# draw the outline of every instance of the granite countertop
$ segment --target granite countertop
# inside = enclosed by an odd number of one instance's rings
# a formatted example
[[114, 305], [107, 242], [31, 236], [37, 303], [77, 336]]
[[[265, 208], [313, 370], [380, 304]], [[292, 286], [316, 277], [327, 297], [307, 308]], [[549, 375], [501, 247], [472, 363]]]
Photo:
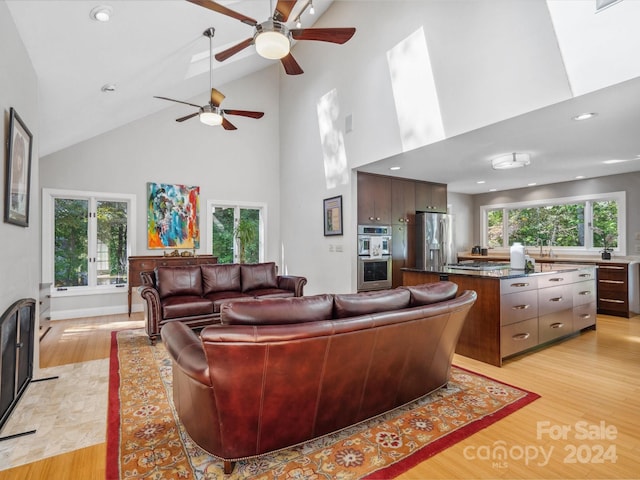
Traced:
[[[404, 271], [431, 273], [447, 274], [471, 276], [484, 278], [503, 279], [517, 278], [552, 274], [558, 271], [570, 271], [579, 270], [583, 268], [593, 268], [596, 266], [587, 264], [579, 265], [554, 265], [554, 269], [542, 270], [541, 264], [536, 264], [533, 272], [526, 272], [522, 270], [511, 269], [507, 264], [505, 268], [488, 270], [471, 270], [446, 267], [427, 269], [412, 268], [410, 267], [400, 269]], [[477, 256], [484, 260], [488, 260], [488, 256]]]
[[[547, 255], [543, 256], [533, 253], [534, 248], [529, 248], [527, 255], [535, 259], [536, 263], [577, 263], [582, 264], [609, 263], [640, 263], [640, 256], [613, 256], [611, 260], [602, 260], [599, 255], [574, 255], [554, 254], [551, 258]], [[510, 252], [491, 252], [487, 255], [472, 254], [471, 252], [467, 251], [457, 253], [459, 261], [466, 260], [499, 262], [510, 262]]]

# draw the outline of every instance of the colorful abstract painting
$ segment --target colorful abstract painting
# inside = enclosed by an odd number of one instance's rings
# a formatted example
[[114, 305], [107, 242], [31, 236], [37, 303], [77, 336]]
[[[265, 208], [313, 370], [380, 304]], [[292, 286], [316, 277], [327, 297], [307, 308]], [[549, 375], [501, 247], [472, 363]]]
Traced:
[[199, 223], [199, 186], [160, 184], [148, 182], [148, 211], [147, 216], [148, 248], [153, 249], [173, 248], [178, 249], [199, 249], [200, 238]]

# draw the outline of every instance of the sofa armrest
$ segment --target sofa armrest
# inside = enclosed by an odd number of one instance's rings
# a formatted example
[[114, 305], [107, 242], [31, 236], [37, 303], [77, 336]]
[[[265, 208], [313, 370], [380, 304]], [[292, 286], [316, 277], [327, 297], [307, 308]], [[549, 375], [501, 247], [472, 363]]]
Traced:
[[200, 339], [188, 326], [181, 322], [171, 322], [163, 326], [161, 336], [167, 350], [176, 365], [188, 376], [200, 383], [209, 387], [212, 387], [207, 359]]
[[155, 272], [153, 271], [141, 271], [140, 274], [141, 285], [144, 286], [155, 287]]
[[283, 276], [277, 276], [277, 280], [278, 288], [288, 290], [294, 292], [294, 296], [299, 297], [303, 296], [303, 289], [307, 282], [307, 280], [305, 277], [297, 276], [281, 275]]
[[160, 323], [162, 319], [162, 313], [159, 292], [152, 286], [138, 286], [138, 292], [144, 301], [145, 323], [145, 329], [152, 345], [154, 345], [156, 339], [160, 333]]

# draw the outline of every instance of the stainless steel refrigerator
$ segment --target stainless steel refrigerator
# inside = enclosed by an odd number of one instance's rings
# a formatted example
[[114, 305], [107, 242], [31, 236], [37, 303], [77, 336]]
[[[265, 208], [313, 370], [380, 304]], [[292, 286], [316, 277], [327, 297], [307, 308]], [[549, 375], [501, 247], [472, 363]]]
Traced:
[[454, 224], [453, 215], [441, 213], [423, 212], [416, 213], [416, 269], [433, 270], [448, 264], [457, 263], [457, 253], [455, 249], [454, 236]]

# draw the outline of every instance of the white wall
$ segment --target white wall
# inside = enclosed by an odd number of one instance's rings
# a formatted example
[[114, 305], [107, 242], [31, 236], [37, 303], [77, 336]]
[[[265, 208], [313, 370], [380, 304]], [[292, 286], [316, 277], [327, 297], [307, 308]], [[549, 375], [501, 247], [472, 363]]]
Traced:
[[[45, 157], [41, 161], [42, 187], [133, 194], [137, 197], [136, 244], [132, 255], [162, 255], [162, 250], [147, 250], [146, 217], [146, 194], [147, 182], [200, 185], [200, 203], [201, 253], [208, 253], [205, 249], [206, 206], [209, 199], [266, 203], [267, 207], [266, 260], [280, 262], [280, 216], [278, 67], [274, 66], [227, 85], [215, 86], [227, 96], [222, 107], [262, 111], [266, 113], [262, 119], [228, 117], [239, 129], [230, 131], [203, 125], [195, 118], [182, 123], [174, 122], [176, 118], [190, 113], [190, 107], [167, 102], [168, 109]], [[96, 299], [84, 297], [54, 298], [52, 302], [53, 317], [69, 316], [74, 312], [84, 315], [100, 312], [126, 311], [126, 291], [120, 294], [106, 295], [96, 306]], [[200, 97], [185, 100], [200, 104], [208, 102], [208, 94], [204, 92]]]
[[[15, 109], [34, 137], [32, 155], [29, 226], [26, 228], [6, 223], [0, 223], [0, 310], [0, 314], [16, 301], [25, 298], [38, 298], [40, 275], [40, 211], [38, 199], [38, 166], [39, 162], [38, 143], [38, 122], [37, 77], [5, 3], [0, 1], [0, 108], [3, 118], [2, 153], [2, 172], [6, 167], [6, 144], [9, 132], [9, 116], [11, 106]], [[4, 219], [5, 175], [3, 175], [0, 187], [3, 214]], [[34, 367], [38, 366], [37, 340]]]
[[[282, 75], [280, 85], [281, 131], [282, 241], [288, 265], [310, 278], [305, 293], [356, 291], [355, 236], [356, 232], [354, 168], [401, 153], [402, 145], [395, 109], [386, 52], [424, 25], [446, 137], [454, 135], [570, 98], [571, 94], [545, 2], [499, 1], [484, 2], [360, 1], [355, 2], [334, 2], [315, 27], [356, 26], [357, 32], [349, 42], [340, 46], [319, 42], [298, 42], [292, 52], [306, 73], [296, 77]], [[350, 177], [348, 183], [331, 189], [326, 187], [316, 105], [319, 99], [333, 88], [337, 90], [339, 107], [334, 124], [343, 136]], [[322, 199], [343, 194], [345, 237], [322, 237]], [[469, 200], [461, 197], [457, 200], [463, 230], [457, 237], [464, 246], [471, 244]], [[352, 115], [353, 132], [345, 132], [345, 118]], [[337, 244], [343, 245], [344, 252], [334, 251]]]

